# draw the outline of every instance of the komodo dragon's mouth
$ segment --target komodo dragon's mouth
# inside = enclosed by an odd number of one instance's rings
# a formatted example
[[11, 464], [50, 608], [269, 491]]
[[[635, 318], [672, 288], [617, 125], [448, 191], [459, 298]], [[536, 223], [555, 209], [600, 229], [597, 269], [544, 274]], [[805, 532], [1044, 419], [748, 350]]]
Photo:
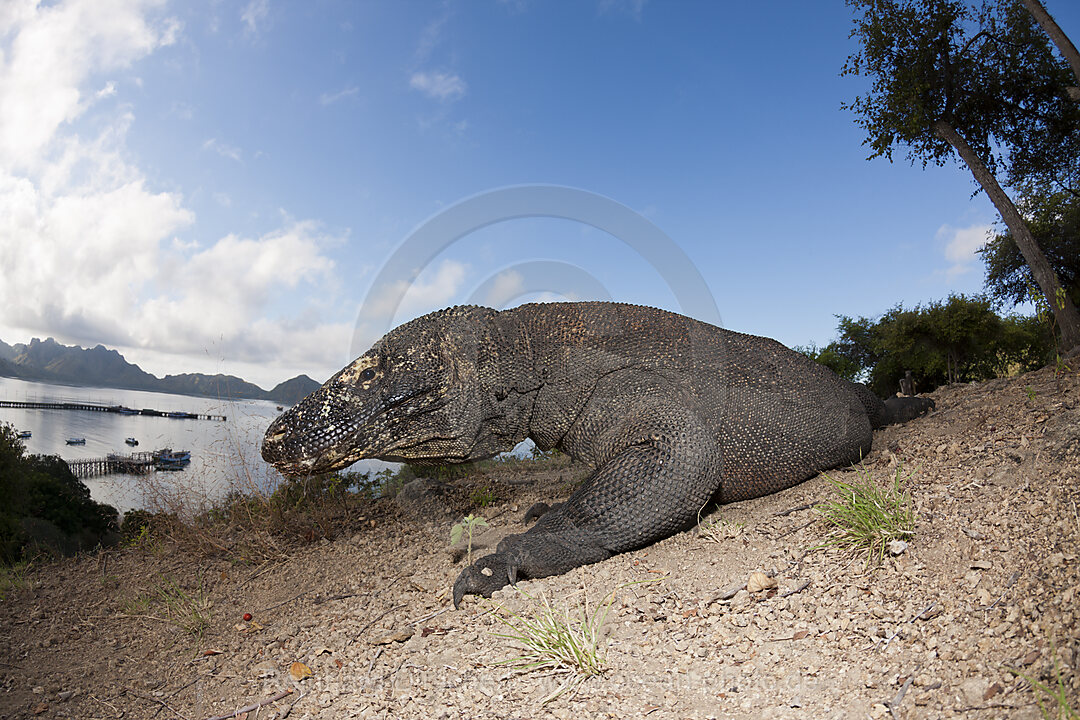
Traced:
[[337, 387], [329, 383], [274, 420], [264, 435], [261, 452], [264, 459], [285, 475], [309, 475], [336, 471], [363, 459], [375, 458], [407, 462], [407, 450], [398, 458], [397, 453], [412, 445], [424, 445], [428, 439], [396, 437], [391, 431], [398, 421], [426, 413], [445, 404], [440, 402], [417, 403], [417, 398], [426, 394], [429, 389], [422, 388], [374, 403], [364, 403], [346, 386]]

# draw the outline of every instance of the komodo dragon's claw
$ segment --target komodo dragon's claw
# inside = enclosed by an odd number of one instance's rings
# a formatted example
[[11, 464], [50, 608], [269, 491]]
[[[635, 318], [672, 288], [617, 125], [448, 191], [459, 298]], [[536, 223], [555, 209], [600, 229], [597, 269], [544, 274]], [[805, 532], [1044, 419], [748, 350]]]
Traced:
[[490, 597], [496, 591], [509, 584], [515, 583], [517, 578], [517, 567], [509, 564], [501, 554], [495, 553], [482, 558], [463, 570], [455, 582], [453, 588], [453, 604], [455, 609], [459, 609], [461, 601], [465, 595], [470, 594]]

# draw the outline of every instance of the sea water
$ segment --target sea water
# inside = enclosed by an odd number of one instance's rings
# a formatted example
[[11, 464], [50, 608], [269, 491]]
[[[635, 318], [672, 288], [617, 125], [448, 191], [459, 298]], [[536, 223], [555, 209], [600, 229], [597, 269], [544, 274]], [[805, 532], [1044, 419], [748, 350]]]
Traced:
[[[102, 458], [111, 453], [123, 455], [166, 448], [191, 451], [191, 463], [182, 471], [155, 471], [146, 476], [119, 474], [83, 479], [95, 500], [112, 505], [122, 512], [134, 508], [196, 512], [210, 506], [232, 490], [249, 493], [270, 491], [282, 481], [280, 474], [260, 458], [261, 437], [270, 423], [281, 411], [271, 401], [218, 399], [133, 390], [65, 386], [0, 377], [0, 401], [89, 403], [108, 406], [122, 405], [129, 408], [226, 416], [225, 421], [174, 418], [89, 411], [0, 408], [0, 421], [33, 434], [22, 441], [30, 454], [57, 455], [66, 460]], [[352, 468], [359, 471], [380, 470], [388, 464], [365, 460]], [[85, 445], [67, 445], [68, 438], [85, 438]], [[127, 446], [125, 438], [138, 439], [138, 447]]]

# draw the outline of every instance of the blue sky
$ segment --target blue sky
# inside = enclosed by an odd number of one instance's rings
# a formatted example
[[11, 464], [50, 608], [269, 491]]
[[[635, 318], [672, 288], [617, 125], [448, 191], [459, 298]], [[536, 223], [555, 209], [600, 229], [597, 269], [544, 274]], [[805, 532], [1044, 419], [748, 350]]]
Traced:
[[[0, 6], [0, 218], [0, 339], [12, 343], [47, 336], [86, 346], [104, 342], [157, 375], [189, 371], [233, 373], [267, 386], [304, 371], [321, 380], [352, 358], [354, 331], [363, 345], [386, 329], [367, 294], [380, 270], [415, 228], [467, 198], [511, 186], [538, 184], [572, 187], [619, 203], [668, 236], [704, 278], [724, 326], [797, 345], [833, 338], [838, 314], [876, 316], [900, 301], [908, 306], [982, 288], [983, 268], [973, 252], [997, 216], [962, 166], [912, 168], [905, 160], [866, 162], [861, 133], [840, 106], [865, 88], [863, 80], [838, 75], [854, 48], [845, 4], [783, 0], [767, 3], [493, 0], [445, 2], [71, 0], [49, 3], [12, 0]], [[604, 297], [680, 310], [680, 277], [667, 277], [625, 241], [575, 220], [538, 217], [507, 220], [469, 233], [434, 256], [419, 254], [394, 322], [472, 298], [502, 306], [537, 299]], [[1048, 8], [1071, 37], [1080, 39], [1080, 6], [1061, 0], [1047, 0]], [[544, 260], [538, 286], [526, 276]]]

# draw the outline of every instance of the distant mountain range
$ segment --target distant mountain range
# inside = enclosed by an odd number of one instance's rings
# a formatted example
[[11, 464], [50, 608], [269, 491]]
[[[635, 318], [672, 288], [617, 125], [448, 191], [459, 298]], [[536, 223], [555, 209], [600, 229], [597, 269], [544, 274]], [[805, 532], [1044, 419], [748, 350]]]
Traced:
[[0, 376], [84, 386], [120, 388], [219, 398], [269, 400], [281, 404], [294, 404], [321, 385], [304, 374], [286, 381], [267, 391], [236, 376], [195, 374], [168, 375], [160, 379], [125, 360], [118, 352], [99, 345], [90, 349], [59, 344], [52, 337], [42, 341], [34, 337], [29, 344], [9, 345], [0, 340]]

